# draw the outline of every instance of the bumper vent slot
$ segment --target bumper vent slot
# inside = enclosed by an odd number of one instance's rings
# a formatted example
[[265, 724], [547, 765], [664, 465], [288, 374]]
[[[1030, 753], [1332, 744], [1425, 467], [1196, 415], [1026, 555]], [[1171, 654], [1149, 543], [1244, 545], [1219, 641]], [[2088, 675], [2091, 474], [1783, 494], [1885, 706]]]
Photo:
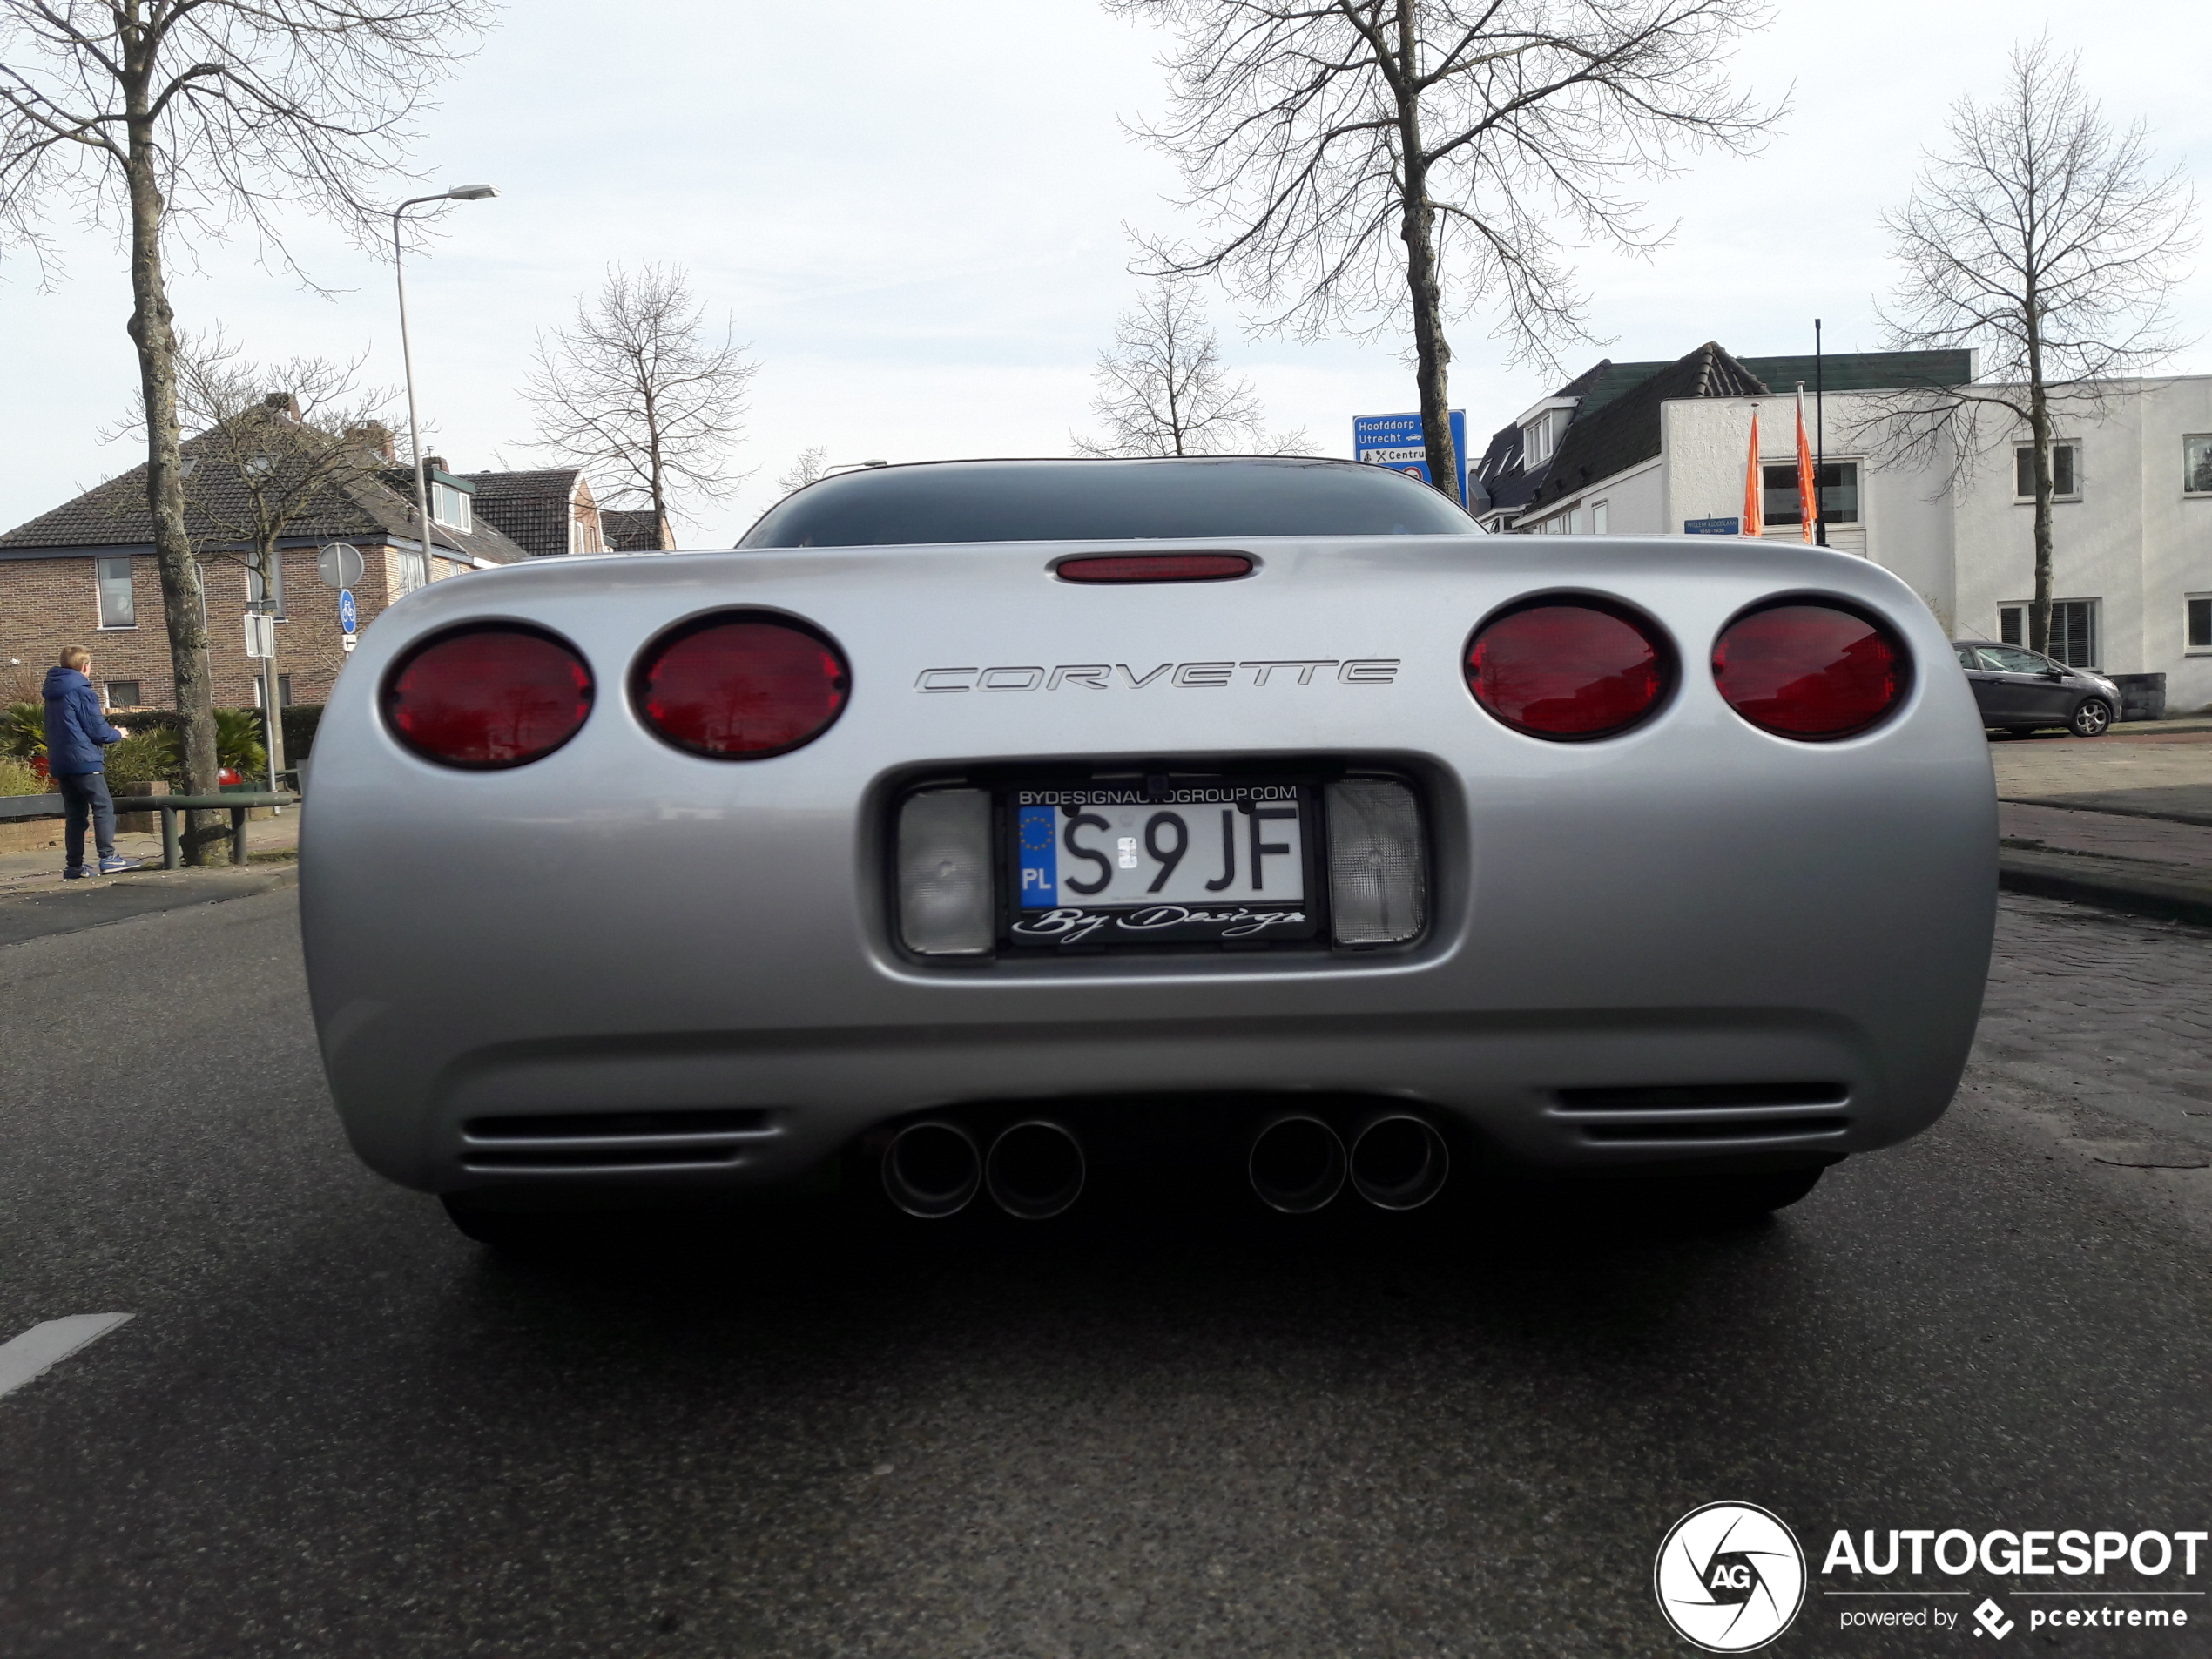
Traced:
[[1838, 1116], [1777, 1118], [1763, 1116], [1724, 1122], [1662, 1121], [1587, 1123], [1582, 1126], [1585, 1139], [1595, 1143], [1703, 1143], [1823, 1138], [1841, 1135], [1849, 1126], [1849, 1119]]
[[1844, 1135], [1851, 1119], [1838, 1109], [1848, 1104], [1849, 1086], [1834, 1082], [1784, 1082], [1770, 1083], [1679, 1084], [1565, 1088], [1555, 1091], [1554, 1117], [1576, 1124], [1586, 1142], [1602, 1144], [1741, 1145], [1829, 1141]]
[[556, 1172], [728, 1166], [744, 1162], [749, 1144], [777, 1134], [773, 1112], [759, 1109], [665, 1109], [483, 1116], [469, 1119], [462, 1125], [462, 1162], [465, 1170], [483, 1172]]

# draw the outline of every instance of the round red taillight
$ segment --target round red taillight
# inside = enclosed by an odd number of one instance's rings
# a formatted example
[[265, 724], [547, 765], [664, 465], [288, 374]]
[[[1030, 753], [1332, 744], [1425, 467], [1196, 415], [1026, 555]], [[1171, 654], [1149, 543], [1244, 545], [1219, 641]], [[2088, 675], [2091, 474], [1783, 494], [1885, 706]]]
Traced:
[[711, 616], [684, 624], [657, 641], [642, 657], [633, 679], [633, 698], [643, 719], [664, 739], [689, 752], [724, 759], [757, 759], [783, 753], [812, 741], [835, 721], [847, 700], [851, 681], [843, 655], [827, 638], [786, 617], [742, 611]]
[[1856, 610], [1822, 602], [1788, 602], [1754, 610], [1728, 625], [1716, 643], [1712, 658], [1713, 678], [1725, 701], [1749, 722], [1770, 732], [1802, 740], [1828, 740], [1857, 735], [1881, 721], [1902, 700], [1909, 683], [1909, 659], [1901, 641], [1889, 627]]
[[1589, 739], [1612, 736], [1639, 724], [1663, 701], [1674, 679], [1673, 654], [1657, 628], [1624, 608], [1581, 598], [1554, 598], [1527, 603], [1494, 617], [1478, 629], [1467, 651], [1465, 670], [1470, 690], [1486, 711], [1518, 732], [1550, 739]]
[[594, 679], [576, 649], [546, 631], [512, 623], [465, 625], [423, 642], [401, 658], [386, 680], [382, 700], [387, 724], [404, 745], [428, 759], [462, 768], [497, 769], [528, 764], [562, 746], [582, 728], [594, 704]]

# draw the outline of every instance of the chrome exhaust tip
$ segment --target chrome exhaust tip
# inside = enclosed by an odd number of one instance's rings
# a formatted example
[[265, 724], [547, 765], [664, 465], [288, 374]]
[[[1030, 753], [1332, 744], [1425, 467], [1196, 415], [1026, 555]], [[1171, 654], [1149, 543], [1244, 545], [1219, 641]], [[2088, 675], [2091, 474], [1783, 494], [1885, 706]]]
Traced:
[[1441, 1190], [1449, 1174], [1449, 1151], [1442, 1134], [1426, 1118], [1410, 1113], [1392, 1113], [1370, 1119], [1355, 1136], [1350, 1153], [1350, 1178], [1356, 1192], [1369, 1204], [1387, 1211], [1412, 1211], [1429, 1203]]
[[957, 1124], [938, 1119], [907, 1124], [895, 1135], [883, 1153], [881, 1166], [884, 1187], [893, 1204], [909, 1215], [926, 1219], [948, 1217], [959, 1212], [971, 1202], [981, 1182], [981, 1159], [974, 1137]]
[[1333, 1129], [1318, 1117], [1293, 1114], [1272, 1120], [1255, 1137], [1248, 1161], [1248, 1176], [1256, 1195], [1271, 1208], [1286, 1214], [1307, 1214], [1322, 1209], [1336, 1197], [1346, 1177], [1347, 1160], [1343, 1143]]
[[1088, 1169], [1080, 1143], [1068, 1128], [1046, 1119], [1020, 1121], [1001, 1132], [992, 1143], [985, 1165], [984, 1182], [992, 1198], [1008, 1214], [1020, 1219], [1045, 1220], [1062, 1213], [1076, 1203], [1084, 1186]]

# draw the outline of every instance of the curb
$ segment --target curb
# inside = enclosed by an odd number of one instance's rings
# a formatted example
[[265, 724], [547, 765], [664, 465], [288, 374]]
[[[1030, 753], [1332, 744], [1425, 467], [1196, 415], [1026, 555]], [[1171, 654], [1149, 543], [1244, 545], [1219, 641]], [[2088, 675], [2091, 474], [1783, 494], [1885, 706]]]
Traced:
[[2140, 915], [2212, 927], [2212, 881], [2168, 878], [2150, 873], [2161, 867], [2082, 854], [2041, 853], [2003, 848], [1999, 860], [2000, 889], [2078, 902]]
[[0, 900], [0, 948], [83, 931], [133, 919], [248, 897], [298, 885], [299, 871], [296, 862], [240, 870], [226, 867], [166, 873], [157, 870], [143, 873], [135, 880], [128, 876], [44, 888]]

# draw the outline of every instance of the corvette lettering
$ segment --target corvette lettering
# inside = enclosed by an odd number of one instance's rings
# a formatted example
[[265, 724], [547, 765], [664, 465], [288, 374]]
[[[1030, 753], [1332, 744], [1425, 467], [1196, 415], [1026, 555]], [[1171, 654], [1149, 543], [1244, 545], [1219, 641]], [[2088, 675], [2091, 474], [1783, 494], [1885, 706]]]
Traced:
[[1076, 688], [1093, 691], [1143, 690], [1150, 685], [1213, 689], [1244, 684], [1258, 686], [1313, 684], [1317, 674], [1327, 670], [1337, 683], [1354, 685], [1393, 685], [1401, 658], [1285, 659], [1165, 662], [1152, 665], [1121, 664], [1028, 664], [928, 668], [919, 674], [914, 688], [921, 692], [1017, 692]]

